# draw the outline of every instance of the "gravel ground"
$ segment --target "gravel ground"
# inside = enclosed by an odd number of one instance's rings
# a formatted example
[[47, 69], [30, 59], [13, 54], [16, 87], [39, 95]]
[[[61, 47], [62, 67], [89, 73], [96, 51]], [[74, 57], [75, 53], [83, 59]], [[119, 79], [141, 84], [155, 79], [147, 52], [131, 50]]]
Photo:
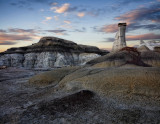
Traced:
[[8, 68], [0, 71], [0, 124], [60, 124], [118, 124], [137, 124], [141, 123], [150, 124], [160, 124], [160, 111], [158, 107], [158, 109], [153, 107], [155, 109], [140, 108], [135, 106], [131, 106], [119, 103], [111, 98], [104, 98], [98, 95], [91, 91], [86, 90], [82, 90], [72, 93], [68, 93], [61, 91], [56, 91], [55, 86], [51, 85], [45, 87], [41, 87], [33, 86], [29, 85], [28, 80], [31, 76], [44, 72], [42, 71], [29, 70], [14, 68]]

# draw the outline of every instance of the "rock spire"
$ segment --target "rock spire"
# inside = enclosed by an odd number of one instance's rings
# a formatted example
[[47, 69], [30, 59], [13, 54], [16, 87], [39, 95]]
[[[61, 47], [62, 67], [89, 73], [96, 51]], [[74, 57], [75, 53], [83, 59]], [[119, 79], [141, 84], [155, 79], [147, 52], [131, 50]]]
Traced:
[[112, 51], [117, 51], [122, 48], [125, 47], [126, 47], [126, 42], [125, 35], [126, 25], [128, 24], [124, 23], [119, 23], [118, 26], [118, 28], [119, 26], [118, 31], [115, 37], [115, 40], [113, 44]]

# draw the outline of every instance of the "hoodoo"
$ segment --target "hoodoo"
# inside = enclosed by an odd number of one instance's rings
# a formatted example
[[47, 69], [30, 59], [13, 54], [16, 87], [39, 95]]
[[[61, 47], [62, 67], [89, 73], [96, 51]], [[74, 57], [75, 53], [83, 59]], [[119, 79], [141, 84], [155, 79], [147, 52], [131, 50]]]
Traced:
[[117, 33], [115, 37], [115, 40], [113, 44], [112, 51], [114, 51], [112, 52], [117, 51], [122, 48], [126, 47], [126, 42], [125, 35], [126, 25], [128, 24], [124, 23], [119, 23], [118, 26], [119, 28]]

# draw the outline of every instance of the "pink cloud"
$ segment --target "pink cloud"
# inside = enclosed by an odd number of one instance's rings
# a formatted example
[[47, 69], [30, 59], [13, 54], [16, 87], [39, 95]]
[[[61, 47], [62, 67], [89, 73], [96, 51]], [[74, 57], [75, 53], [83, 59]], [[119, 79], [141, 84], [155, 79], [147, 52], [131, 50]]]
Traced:
[[[136, 30], [136, 28], [132, 28], [135, 26], [138, 27], [139, 25], [139, 28], [143, 28], [142, 26], [140, 27], [140, 22], [144, 21], [149, 23], [153, 22], [151, 23], [159, 23], [160, 21], [160, 17], [159, 15], [160, 9], [158, 5], [155, 4], [147, 8], [144, 7], [138, 8], [129, 12], [123, 14], [119, 16], [114, 18], [114, 19], [119, 22], [116, 23], [119, 23], [126, 22], [128, 27], [128, 28]], [[117, 32], [118, 26], [117, 28], [117, 24], [112, 24], [108, 25], [104, 25], [100, 30], [100, 31], [108, 33], [112, 33]], [[150, 30], [152, 28], [146, 28], [146, 25], [144, 28]], [[153, 28], [154, 30], [154, 27]]]
[[[115, 20], [119, 20], [119, 22], [126, 22], [128, 26], [133, 23], [134, 20], [137, 20], [135, 19], [139, 17], [139, 11], [134, 10], [136, 11], [132, 11], [130, 12], [125, 14], [118, 17], [115, 17]], [[106, 33], [114, 33], [118, 31], [118, 23], [116, 24], [105, 25], [99, 30]]]
[[63, 4], [62, 6], [58, 7], [52, 7], [51, 10], [56, 10], [53, 12], [59, 13], [63, 13], [67, 12], [68, 8], [69, 10], [70, 4], [68, 3]]
[[99, 30], [106, 33], [112, 33], [117, 32], [118, 28], [118, 25], [116, 24], [112, 24], [108, 25], [105, 25]]
[[4, 33], [0, 33], [0, 41], [11, 41], [24, 40], [28, 41], [29, 40], [37, 39], [40, 37], [34, 34], [26, 35], [28, 34], [12, 34]]
[[135, 10], [127, 13], [125, 13], [125, 14], [118, 17], [115, 17], [115, 20], [125, 21], [127, 24], [133, 23], [137, 18], [139, 18], [141, 12], [142, 14], [142, 11], [136, 10]]
[[149, 34], [137, 35], [130, 35], [126, 36], [127, 40], [130, 40], [128, 41], [133, 40], [138, 40], [142, 39], [143, 40], [147, 40], [160, 39], [160, 34], [148, 33]]
[[115, 17], [115, 20], [124, 21], [129, 24], [134, 23], [138, 21], [143, 21], [141, 20], [149, 21], [156, 20], [154, 21], [159, 20], [157, 15], [160, 11], [160, 8], [158, 6], [154, 5], [155, 6], [150, 6], [149, 8], [145, 8], [143, 7], [133, 10], [118, 17]]
[[51, 20], [53, 18], [51, 17], [46, 17], [46, 19], [45, 17], [46, 21]]
[[64, 23], [69, 24], [71, 24], [71, 21], [67, 20], [64, 20]]
[[84, 12], [79, 12], [77, 15], [77, 16], [82, 18], [83, 16], [84, 18], [85, 14]]

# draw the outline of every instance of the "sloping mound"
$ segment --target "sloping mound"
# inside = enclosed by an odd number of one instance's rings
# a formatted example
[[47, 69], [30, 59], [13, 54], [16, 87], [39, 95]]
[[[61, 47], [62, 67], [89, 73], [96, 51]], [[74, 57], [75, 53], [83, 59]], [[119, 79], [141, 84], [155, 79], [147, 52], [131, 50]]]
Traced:
[[124, 66], [126, 64], [130, 64], [138, 66], [150, 67], [151, 66], [156, 67], [160, 67], [160, 56], [159, 52], [149, 51], [151, 50], [145, 50], [140, 52], [135, 49], [137, 48], [133, 48], [133, 51], [132, 48], [128, 47], [127, 47], [117, 52], [113, 52], [106, 55], [92, 60], [86, 63], [89, 65], [92, 65], [94, 67], [101, 67], [99, 68], [108, 67], [115, 67]]
[[[31, 115], [34, 117], [38, 115], [38, 122], [41, 122], [41, 120], [47, 120], [46, 118], [42, 119], [43, 115], [56, 119], [63, 116], [63, 120], [68, 118], [73, 117], [69, 122], [77, 123], [84, 119], [83, 123], [90, 123], [90, 119], [93, 122], [102, 123], [98, 120], [104, 119], [104, 123], [109, 123], [115, 121], [106, 121], [106, 117], [109, 120], [117, 120], [116, 123], [122, 122], [123, 123], [140, 123], [153, 122], [153, 119], [155, 123], [159, 122], [159, 110], [158, 110], [160, 103], [159, 96], [160, 98], [160, 68], [135, 66], [133, 63], [128, 65], [133, 67], [127, 68], [128, 64], [120, 67], [114, 68], [99, 68], [91, 66], [74, 69], [69, 70], [65, 69], [57, 70], [50, 72], [45, 73], [42, 75], [46, 75], [45, 79], [48, 79], [48, 77], [52, 77], [49, 84], [52, 83], [56, 85], [56, 87], [51, 86], [45, 87], [47, 91], [50, 87], [52, 87], [49, 92], [47, 92], [48, 96], [45, 95], [45, 100], [41, 102], [38, 106], [32, 108], [36, 109], [29, 109], [27, 115]], [[90, 115], [94, 114], [97, 118], [89, 119], [95, 117]], [[55, 122], [59, 124], [59, 119]], [[76, 118], [77, 120], [74, 122], [72, 121]], [[145, 121], [147, 117], [149, 121]], [[37, 83], [33, 81], [32, 84]], [[42, 82], [39, 79], [38, 82]]]
[[61, 98], [53, 99], [55, 100], [48, 102], [50, 103], [44, 103], [40, 104], [39, 109], [42, 111], [40, 112], [52, 114], [55, 111], [63, 112], [67, 112], [72, 113], [80, 110], [86, 108], [91, 105], [91, 102], [95, 102], [91, 99], [94, 97], [94, 93], [90, 91], [86, 90], [82, 90], [80, 91], [67, 96]]
[[134, 64], [140, 66], [144, 66], [146, 65], [142, 62], [140, 57], [138, 53], [134, 52], [130, 51], [132, 52], [130, 52], [123, 50], [124, 51], [113, 52], [115, 53], [110, 53], [106, 55], [90, 61], [86, 64], [93, 65], [95, 67], [110, 67], [121, 66], [127, 64]]
[[82, 75], [82, 70], [79, 70], [66, 76], [61, 82], [60, 80], [60, 87], [64, 87], [68, 90], [74, 90], [78, 88], [81, 89], [87, 89], [98, 93], [99, 94], [109, 95], [116, 96], [122, 96], [125, 94], [139, 95], [150, 96], [160, 96], [160, 70], [159, 68], [155, 68], [149, 67], [151, 68], [138, 67], [140, 68], [122, 68], [108, 69], [108, 68], [101, 70], [103, 69], [90, 69], [86, 68], [86, 73], [88, 70], [88, 74]]
[[65, 76], [74, 71], [78, 69], [80, 67], [68, 67], [64, 68], [58, 69], [43, 73], [37, 75], [32, 77], [31, 79], [30, 77], [29, 83], [33, 85], [45, 86], [51, 84], [55, 84], [55, 85]]
[[141, 58], [143, 62], [150, 66], [156, 67], [160, 67], [160, 53], [158, 52], [148, 51], [144, 51], [146, 52], [141, 52]]

